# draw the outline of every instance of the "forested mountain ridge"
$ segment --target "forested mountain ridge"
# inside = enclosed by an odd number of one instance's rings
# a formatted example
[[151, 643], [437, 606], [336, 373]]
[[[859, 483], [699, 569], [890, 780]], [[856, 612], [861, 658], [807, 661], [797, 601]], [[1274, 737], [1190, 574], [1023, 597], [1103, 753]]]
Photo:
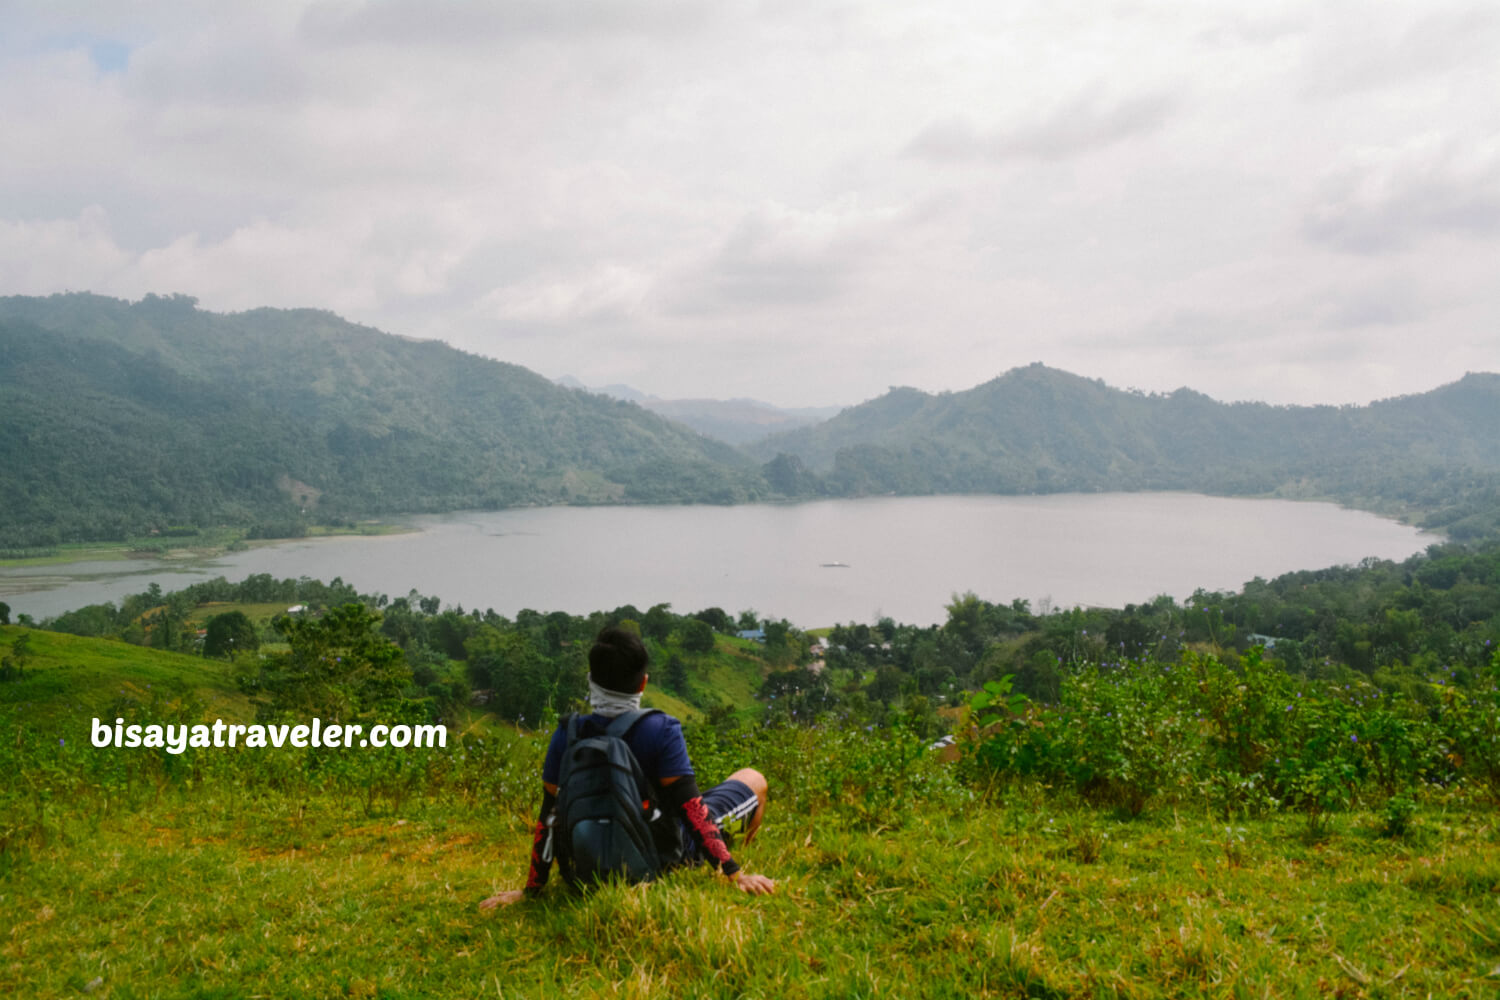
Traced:
[[397, 337], [317, 311], [264, 309], [225, 315], [198, 310], [190, 298], [149, 296], [139, 303], [75, 294], [0, 300], [0, 544], [37, 545], [75, 538], [109, 538], [174, 524], [275, 522], [316, 507], [319, 518], [562, 502], [741, 501], [759, 498], [764, 488], [753, 462], [727, 444], [702, 437], [636, 406], [562, 388], [523, 368], [470, 355], [436, 342]]
[[0, 549], [132, 536], [176, 526], [243, 525], [264, 536], [296, 531], [301, 525], [385, 514], [562, 503], [717, 502], [881, 494], [998, 493], [1174, 489], [1221, 494], [1332, 498], [1356, 506], [1403, 514], [1462, 539], [1500, 532], [1500, 375], [1476, 374], [1427, 393], [1358, 406], [1281, 407], [1258, 403], [1222, 404], [1189, 389], [1151, 396], [1032, 364], [968, 390], [934, 395], [903, 387], [829, 419], [737, 450], [630, 403], [559, 386], [526, 369], [357, 325], [323, 311], [259, 309], [230, 315], [201, 311], [190, 298], [148, 296], [136, 304], [85, 293], [42, 298], [0, 297]]
[[1474, 374], [1428, 393], [1358, 406], [1287, 407], [1256, 403], [1223, 404], [1185, 388], [1166, 395], [1144, 395], [1038, 365], [1020, 368], [967, 391], [934, 395], [901, 387], [819, 425], [774, 436], [750, 448], [779, 471], [781, 480], [818, 481], [829, 494], [984, 492], [989, 493], [1182, 489], [1244, 495], [1328, 496], [1366, 506], [1408, 505], [1431, 513], [1446, 507], [1447, 524], [1456, 524], [1495, 500], [1500, 470], [1500, 374]]

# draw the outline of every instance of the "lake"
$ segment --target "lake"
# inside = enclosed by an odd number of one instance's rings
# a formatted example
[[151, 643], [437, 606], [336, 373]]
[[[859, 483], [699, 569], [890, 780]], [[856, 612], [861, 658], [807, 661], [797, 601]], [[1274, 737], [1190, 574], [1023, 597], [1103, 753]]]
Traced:
[[510, 617], [522, 608], [578, 613], [667, 602], [681, 614], [716, 605], [734, 614], [748, 608], [807, 628], [889, 616], [904, 623], [941, 623], [951, 595], [970, 590], [995, 604], [1026, 598], [1035, 610], [1082, 605], [1121, 607], [1167, 593], [1181, 601], [1198, 589], [1237, 590], [1251, 578], [1358, 562], [1364, 558], [1403, 559], [1440, 539], [1378, 516], [1323, 503], [1222, 498], [1180, 493], [1005, 496], [893, 497], [770, 505], [698, 506], [557, 507], [413, 517], [410, 534], [291, 541], [203, 560], [106, 562], [0, 570], [0, 591], [15, 613], [44, 617], [144, 590], [154, 581], [167, 591], [221, 575], [235, 582], [256, 573], [329, 580], [339, 576], [362, 592], [402, 596], [412, 589], [467, 608], [491, 609]]

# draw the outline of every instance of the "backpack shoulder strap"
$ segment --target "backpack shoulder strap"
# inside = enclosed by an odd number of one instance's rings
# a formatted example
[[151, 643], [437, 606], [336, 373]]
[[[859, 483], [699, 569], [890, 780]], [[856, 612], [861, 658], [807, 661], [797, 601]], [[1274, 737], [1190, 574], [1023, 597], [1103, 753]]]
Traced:
[[642, 709], [623, 713], [612, 720], [606, 731], [607, 736], [624, 739], [631, 729], [640, 721], [647, 716], [655, 714], [661, 714], [661, 709]]

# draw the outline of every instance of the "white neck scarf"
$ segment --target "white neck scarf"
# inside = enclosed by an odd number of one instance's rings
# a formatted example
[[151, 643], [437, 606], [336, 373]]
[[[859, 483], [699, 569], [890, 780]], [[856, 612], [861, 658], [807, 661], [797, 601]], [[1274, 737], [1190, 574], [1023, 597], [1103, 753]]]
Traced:
[[642, 693], [627, 694], [606, 689], [589, 679], [589, 701], [593, 713], [607, 717], [616, 717], [626, 712], [639, 710]]

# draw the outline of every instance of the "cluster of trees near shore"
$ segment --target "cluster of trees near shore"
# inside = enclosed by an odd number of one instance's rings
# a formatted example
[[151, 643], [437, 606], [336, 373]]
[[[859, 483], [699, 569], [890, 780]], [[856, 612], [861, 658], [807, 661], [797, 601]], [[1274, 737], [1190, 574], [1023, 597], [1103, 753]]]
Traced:
[[[218, 616], [213, 607], [226, 604], [300, 604], [312, 615], [353, 603], [367, 609], [365, 627], [399, 650], [410, 681], [404, 693], [439, 714], [485, 690], [491, 710], [510, 720], [537, 720], [547, 711], [565, 711], [583, 697], [586, 646], [602, 627], [626, 623], [640, 631], [655, 657], [654, 684], [706, 712], [720, 706], [719, 696], [699, 679], [709, 658], [732, 653], [740, 670], [754, 674], [766, 718], [808, 720], [832, 713], [863, 722], [888, 722], [897, 713], [935, 730], [942, 725], [934, 709], [958, 703], [987, 682], [1010, 676], [1016, 691], [1039, 703], [1054, 703], [1070, 672], [1128, 662], [1175, 662], [1184, 650], [1210, 651], [1232, 664], [1250, 647], [1265, 646], [1264, 658], [1291, 676], [1343, 682], [1356, 678], [1422, 701], [1434, 698], [1430, 682], [1436, 676], [1464, 685], [1484, 669], [1500, 642], [1500, 542], [1471, 547], [1445, 543], [1402, 562], [1367, 560], [1359, 565], [1290, 573], [1269, 581], [1256, 579], [1237, 592], [1197, 592], [1181, 604], [1164, 595], [1122, 608], [1031, 608], [1026, 602], [992, 603], [973, 594], [954, 595], [943, 623], [920, 627], [890, 620], [835, 625], [823, 642], [783, 620], [711, 607], [683, 615], [661, 603], [644, 609], [629, 605], [588, 615], [522, 610], [512, 618], [487, 610], [442, 605], [438, 595], [361, 595], [343, 581], [277, 580], [263, 573], [234, 584], [220, 578], [166, 594], [156, 586], [120, 602], [83, 607], [44, 622], [50, 629], [208, 655], [254, 652], [264, 644], [287, 645], [301, 617], [269, 614], [254, 628], [241, 611]], [[763, 628], [763, 643], [736, 638], [740, 630]]]
[[[1471, 547], [1447, 544], [1406, 560], [1289, 574], [1230, 593], [1199, 592], [1182, 604], [1164, 596], [1122, 609], [1038, 609], [956, 594], [942, 624], [847, 623], [814, 636], [783, 621], [713, 608], [683, 615], [662, 604], [581, 615], [521, 611], [513, 617], [450, 605], [431, 595], [358, 595], [345, 584], [252, 577], [236, 585], [219, 579], [167, 595], [154, 590], [122, 602], [79, 609], [43, 623], [46, 628], [219, 656], [263, 719], [465, 723], [487, 713], [522, 730], [547, 729], [558, 715], [585, 703], [586, 650], [600, 627], [618, 625], [640, 631], [653, 655], [653, 686], [685, 717], [695, 758], [724, 762], [747, 752], [806, 754], [806, 744], [771, 734], [816, 729], [834, 740], [876, 733], [856, 763], [888, 783], [923, 771], [922, 748], [944, 732], [958, 731], [964, 775], [972, 782], [1032, 780], [1132, 814], [1163, 802], [1197, 802], [1228, 815], [1292, 808], [1305, 814], [1314, 833], [1344, 807], [1384, 805], [1398, 830], [1424, 788], [1471, 788], [1500, 799], [1500, 543]], [[25, 681], [28, 650], [11, 643], [5, 681]], [[153, 710], [124, 696], [114, 710], [138, 720]], [[212, 645], [196, 626], [208, 633], [237, 639]], [[296, 601], [303, 609], [291, 615], [276, 605]], [[258, 622], [243, 610], [259, 601]], [[757, 640], [738, 634], [758, 626]]]

